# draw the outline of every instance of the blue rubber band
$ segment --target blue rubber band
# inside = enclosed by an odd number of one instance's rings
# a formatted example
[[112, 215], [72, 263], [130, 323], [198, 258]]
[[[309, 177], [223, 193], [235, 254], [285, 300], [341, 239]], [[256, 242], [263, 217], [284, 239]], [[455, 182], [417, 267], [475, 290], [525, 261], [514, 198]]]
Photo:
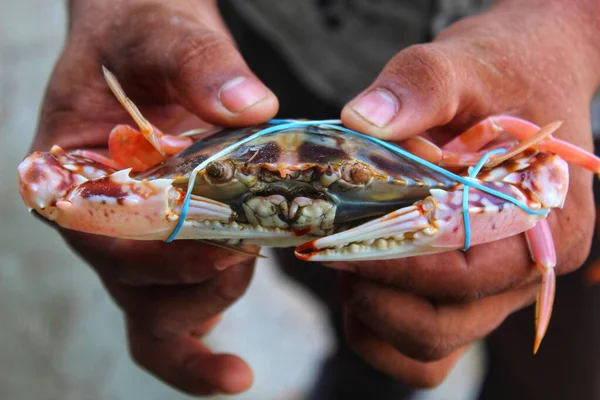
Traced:
[[[179, 221], [173, 231], [165, 241], [170, 242], [174, 240], [183, 226], [189, 207], [190, 198], [198, 172], [205, 168], [209, 163], [228, 154], [232, 151], [244, 144], [259, 137], [278, 132], [305, 126], [315, 126], [337, 130], [371, 141], [395, 153], [425, 166], [450, 179], [463, 184], [466, 189], [472, 187], [485, 193], [498, 197], [515, 205], [527, 213], [535, 215], [546, 215], [550, 210], [533, 210], [517, 199], [473, 181], [469, 178], [462, 177], [389, 143], [377, 138], [354, 131], [341, 125], [341, 120], [322, 120], [300, 121], [281, 119], [273, 119], [269, 121], [272, 126], [259, 131], [225, 148], [208, 158], [191, 171], [187, 191], [185, 196]], [[465, 247], [470, 243], [470, 227], [468, 223], [468, 204], [465, 212], [464, 197], [463, 200], [463, 213], [465, 217]], [[487, 152], [473, 169], [477, 173], [482, 167], [489, 156], [497, 151]], [[465, 197], [468, 199], [468, 192]]]
[[169, 243], [175, 240], [185, 221], [189, 207], [191, 196], [191, 191], [190, 187], [194, 186], [197, 174], [195, 174], [190, 177], [190, 183], [192, 183], [188, 185], [188, 190], [184, 199], [181, 214], [176, 225], [176, 226], [165, 242]]
[[[469, 190], [469, 186], [465, 185], [463, 189], [462, 209], [464, 225], [465, 234], [465, 238], [463, 250], [464, 251], [468, 250], [470, 246], [471, 234], [470, 219], [468, 205]], [[507, 151], [504, 149], [494, 149], [484, 154], [482, 157], [474, 167], [470, 169], [469, 173], [469, 177], [475, 178], [479, 172], [483, 167], [485, 163], [491, 155], [504, 153]]]

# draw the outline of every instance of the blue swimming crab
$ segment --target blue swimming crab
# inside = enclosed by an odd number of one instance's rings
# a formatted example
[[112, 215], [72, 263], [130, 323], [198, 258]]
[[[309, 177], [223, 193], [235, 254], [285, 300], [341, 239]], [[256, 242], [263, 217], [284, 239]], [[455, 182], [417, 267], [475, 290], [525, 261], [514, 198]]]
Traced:
[[[423, 137], [414, 137], [396, 146], [421, 157], [415, 160], [362, 135], [351, 135], [324, 124], [296, 124], [275, 133], [252, 137], [272, 124], [234, 129], [224, 129], [200, 140], [196, 134], [166, 135], [145, 119], [108, 70], [103, 70], [110, 88], [138, 125], [139, 130], [120, 124], [109, 135], [109, 157], [85, 150], [66, 151], [55, 145], [49, 152], [32, 152], [18, 167], [21, 194], [28, 207], [62, 227], [90, 233], [139, 240], [206, 239], [222, 245], [234, 246], [244, 243], [284, 247], [296, 246], [296, 255], [303, 260], [319, 261], [388, 259], [434, 253], [463, 248], [468, 229], [473, 246], [525, 232], [534, 262], [543, 274], [537, 310], [536, 351], [547, 328], [554, 298], [556, 257], [545, 212], [528, 212], [523, 209], [540, 211], [563, 207], [569, 184], [567, 160], [599, 173], [600, 161], [594, 155], [551, 136], [561, 126], [558, 122], [541, 127], [510, 115], [487, 118], [440, 148]], [[488, 157], [477, 177], [468, 174], [488, 151], [501, 148], [504, 152]], [[440, 166], [465, 180], [460, 182], [430, 165]], [[476, 182], [480, 189], [471, 186], [463, 210], [467, 182]], [[505, 196], [492, 195], [487, 188]]]

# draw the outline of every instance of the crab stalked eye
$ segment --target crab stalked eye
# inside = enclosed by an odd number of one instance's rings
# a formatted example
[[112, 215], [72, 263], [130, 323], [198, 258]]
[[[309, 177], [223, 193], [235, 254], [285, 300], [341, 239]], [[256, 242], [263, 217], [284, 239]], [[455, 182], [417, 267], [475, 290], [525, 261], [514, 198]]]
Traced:
[[234, 166], [230, 162], [226, 161], [215, 161], [210, 163], [206, 166], [206, 170], [205, 176], [208, 181], [213, 184], [220, 184], [225, 183], [229, 181], [233, 178], [234, 174]]
[[367, 165], [363, 163], [357, 162], [353, 162], [351, 163], [347, 163], [342, 166], [342, 172], [341, 176], [344, 181], [350, 184], [355, 185], [368, 185], [373, 179], [373, 172], [371, 168]]
[[325, 187], [327, 187], [339, 180], [341, 178], [339, 169], [335, 168], [331, 167], [333, 166], [328, 165], [326, 169], [321, 175], [320, 179], [320, 183]]

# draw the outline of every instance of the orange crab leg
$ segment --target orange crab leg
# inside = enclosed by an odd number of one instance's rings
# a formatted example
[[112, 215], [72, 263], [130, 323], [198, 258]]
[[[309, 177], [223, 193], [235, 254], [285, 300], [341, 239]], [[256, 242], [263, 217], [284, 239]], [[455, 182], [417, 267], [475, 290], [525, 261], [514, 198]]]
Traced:
[[118, 125], [111, 131], [109, 139], [109, 151], [113, 159], [123, 168], [131, 167], [136, 171], [144, 170], [158, 163], [168, 157], [181, 151], [190, 146], [193, 142], [190, 137], [166, 135], [145, 119], [137, 107], [126, 95], [114, 75], [103, 66], [104, 76], [111, 90], [116, 97], [139, 127], [139, 131], [125, 125]]
[[[555, 122], [538, 129], [535, 133], [508, 147], [508, 151], [504, 153], [491, 156], [485, 164], [486, 167], [493, 167], [521, 153], [526, 150], [535, 146], [549, 137], [561, 126], [562, 122]], [[487, 148], [478, 152], [460, 153], [448, 151], [444, 148], [439, 164], [447, 166], [456, 166], [460, 167], [477, 164], [484, 154], [497, 147], [506, 147], [506, 143], [497, 146]]]
[[[561, 123], [557, 121], [542, 128], [528, 121], [513, 116], [493, 116], [485, 119], [467, 130], [440, 148], [425, 138], [415, 137], [407, 139], [400, 143], [402, 147], [426, 160], [437, 164], [449, 166], [465, 166], [474, 165], [481, 159], [483, 148], [500, 137], [502, 133], [507, 133], [516, 138], [516, 142], [511, 144], [511, 148], [507, 154], [490, 158], [490, 166], [496, 165], [511, 156], [529, 147], [534, 147], [540, 150], [556, 154], [568, 162], [585, 168], [600, 176], [600, 158], [593, 154], [565, 141], [555, 138], [551, 134], [559, 128]], [[498, 145], [505, 148], [506, 142]], [[486, 147], [486, 152], [495, 147]]]
[[[471, 152], [479, 150], [488, 143], [498, 138], [501, 133], [506, 132], [518, 139], [520, 141], [524, 141], [538, 133], [541, 128], [535, 124], [520, 118], [509, 116], [494, 116], [486, 119], [477, 124], [452, 140], [441, 148], [445, 151], [458, 153]], [[534, 146], [540, 150], [556, 154], [568, 162], [580, 166], [600, 175], [600, 159], [592, 153], [584, 150], [568, 142], [550, 136]]]
[[431, 162], [435, 164], [439, 164], [443, 156], [443, 150], [438, 146], [423, 137], [419, 136], [413, 136], [415, 137], [408, 138], [402, 141], [400, 144], [403, 149], [413, 154], [417, 155], [421, 158], [427, 161]]
[[108, 144], [110, 155], [121, 168], [125, 168], [129, 167], [136, 171], [142, 171], [162, 161], [165, 156], [155, 149], [151, 142], [149, 142], [143, 134], [128, 125], [117, 125], [111, 132], [109, 137]]
[[[556, 154], [568, 162], [585, 168], [600, 176], [600, 159], [592, 153], [584, 150], [568, 142], [552, 137], [551, 137], [535, 146], [541, 150]], [[519, 118], [507, 116], [492, 117], [495, 123], [501, 126], [503, 129], [521, 140], [539, 130], [539, 127], [531, 122]]]
[[481, 149], [486, 145], [499, 137], [504, 131], [495, 121], [495, 120], [490, 117], [476, 124], [459, 135], [443, 146], [444, 151], [448, 151], [458, 153], [464, 153], [475, 152]]

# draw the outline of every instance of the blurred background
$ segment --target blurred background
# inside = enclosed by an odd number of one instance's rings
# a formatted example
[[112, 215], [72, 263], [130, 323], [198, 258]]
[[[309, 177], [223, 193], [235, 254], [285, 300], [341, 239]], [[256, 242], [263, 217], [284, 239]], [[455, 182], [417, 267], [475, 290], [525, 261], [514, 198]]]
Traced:
[[[65, 246], [58, 234], [29, 215], [19, 196], [16, 179], [16, 166], [27, 153], [36, 128], [38, 112], [47, 80], [61, 49], [65, 33], [65, 0], [0, 0], [0, 173], [0, 325], [0, 400], [69, 399], [143, 399], [148, 400], [189, 398], [164, 385], [136, 366], [129, 358], [121, 313], [106, 293], [93, 272]], [[309, 295], [278, 272], [276, 267], [267, 260], [260, 262], [248, 293], [226, 313], [222, 322], [206, 340], [213, 349], [240, 354], [255, 370], [255, 384], [249, 392], [233, 398], [254, 400], [303, 399], [303, 394], [313, 383], [320, 363], [331, 351], [334, 346], [323, 310]], [[479, 347], [474, 347], [462, 360], [445, 383], [435, 390], [418, 392], [417, 400], [471, 399], [478, 389], [484, 364]]]

